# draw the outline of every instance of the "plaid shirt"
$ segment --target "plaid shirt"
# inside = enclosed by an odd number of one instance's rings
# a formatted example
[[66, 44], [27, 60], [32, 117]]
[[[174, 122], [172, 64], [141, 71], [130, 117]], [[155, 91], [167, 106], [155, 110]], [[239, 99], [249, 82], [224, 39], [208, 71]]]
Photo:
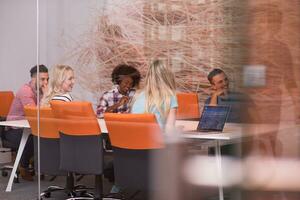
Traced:
[[[124, 95], [121, 94], [118, 89], [118, 86], [117, 86], [111, 90], [104, 93], [100, 99], [97, 108], [97, 116], [101, 118], [103, 118], [103, 116], [107, 108], [119, 102], [119, 101]], [[128, 103], [119, 107], [115, 110], [112, 112], [117, 113], [128, 113], [129, 111]], [[127, 97], [128, 95], [130, 99], [130, 101], [133, 96], [135, 92], [135, 90], [134, 89], [130, 89], [126, 95]]]

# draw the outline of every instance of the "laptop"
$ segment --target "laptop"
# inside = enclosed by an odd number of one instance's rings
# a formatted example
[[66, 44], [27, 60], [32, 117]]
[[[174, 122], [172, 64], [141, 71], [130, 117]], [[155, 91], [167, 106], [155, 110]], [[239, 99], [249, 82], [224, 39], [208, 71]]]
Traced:
[[230, 107], [231, 106], [211, 106], [205, 105], [197, 127], [197, 131], [202, 132], [207, 132], [211, 131], [218, 132], [222, 132], [228, 116], [229, 115]]

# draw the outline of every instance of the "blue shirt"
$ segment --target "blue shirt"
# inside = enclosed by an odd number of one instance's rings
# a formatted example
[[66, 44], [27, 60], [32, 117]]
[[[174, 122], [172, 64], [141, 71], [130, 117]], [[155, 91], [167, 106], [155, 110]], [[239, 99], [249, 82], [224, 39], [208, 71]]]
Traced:
[[[250, 102], [250, 99], [244, 94], [236, 92], [229, 92], [226, 98], [219, 96], [217, 98], [217, 105], [226, 106], [230, 106], [230, 111], [227, 120], [227, 122], [236, 123], [242, 123], [246, 122], [247, 113], [245, 113], [247, 107]], [[208, 97], [205, 102], [206, 106], [207, 105], [210, 103], [211, 97]]]
[[[145, 93], [143, 92], [141, 92], [136, 99], [132, 107], [131, 113], [137, 113], [135, 114], [141, 113], [145, 113], [145, 101], [146, 103]], [[163, 118], [157, 109], [158, 108], [152, 108], [151, 111], [156, 117], [158, 123], [161, 128], [164, 128], [165, 124], [165, 119], [163, 119]], [[172, 96], [171, 98], [170, 105], [170, 109], [175, 108], [179, 107], [178, 106], [177, 100], [176, 96]]]

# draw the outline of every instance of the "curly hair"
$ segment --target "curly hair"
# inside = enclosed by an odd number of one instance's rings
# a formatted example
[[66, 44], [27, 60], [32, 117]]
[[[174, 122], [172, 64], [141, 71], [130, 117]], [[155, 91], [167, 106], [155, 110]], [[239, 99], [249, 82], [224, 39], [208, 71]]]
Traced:
[[123, 64], [121, 64], [114, 68], [111, 75], [112, 81], [112, 82], [119, 85], [122, 80], [122, 79], [124, 76], [128, 76], [132, 78], [133, 82], [133, 87], [137, 86], [139, 84], [141, 77], [140, 73], [136, 68], [129, 65]]

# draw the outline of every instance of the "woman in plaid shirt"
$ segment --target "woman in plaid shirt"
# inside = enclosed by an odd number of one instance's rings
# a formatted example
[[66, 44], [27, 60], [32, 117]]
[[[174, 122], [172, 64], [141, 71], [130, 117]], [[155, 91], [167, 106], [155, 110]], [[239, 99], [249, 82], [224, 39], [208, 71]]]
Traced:
[[100, 99], [99, 103], [97, 107], [97, 116], [102, 118], [105, 112], [116, 113], [122, 113], [129, 112], [128, 102], [129, 102], [135, 93], [134, 87], [138, 86], [141, 77], [139, 71], [135, 68], [129, 65], [121, 64], [116, 67], [113, 71], [111, 76], [112, 78], [112, 82], [116, 85], [110, 90], [105, 92]]

